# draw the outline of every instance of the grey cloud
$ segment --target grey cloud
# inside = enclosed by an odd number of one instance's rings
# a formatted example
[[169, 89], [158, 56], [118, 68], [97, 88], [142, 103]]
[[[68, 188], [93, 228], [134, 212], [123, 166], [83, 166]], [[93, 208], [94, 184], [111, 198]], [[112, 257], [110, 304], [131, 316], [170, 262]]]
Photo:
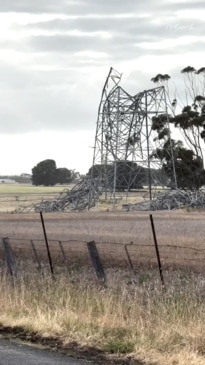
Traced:
[[200, 0], [193, 3], [193, 0], [188, 1], [184, 2], [179, 0], [175, 3], [171, 0], [167, 0], [165, 1], [161, 0], [157, 1], [149, 0], [138, 1], [128, 0], [127, 1], [121, 0], [106, 0], [102, 1], [90, 0], [83, 0], [82, 3], [82, 8], [83, 12], [79, 11], [79, 14], [85, 13], [88, 14], [110, 14], [145, 13], [149, 13], [153, 16], [156, 16], [164, 14], [170, 15], [171, 11], [175, 12], [176, 10], [199, 9], [204, 9], [204, 1]]
[[[76, 60], [74, 54], [85, 51], [103, 52], [109, 54], [110, 61], [119, 57], [122, 59], [138, 55], [141, 51], [145, 54], [163, 54], [166, 52], [172, 53], [174, 49], [164, 50], [149, 50], [141, 48], [139, 44], [143, 42], [154, 42], [169, 38], [175, 38], [186, 35], [197, 35], [204, 30], [204, 24], [200, 21], [193, 21], [184, 19], [176, 22], [173, 18], [169, 19], [170, 10], [172, 3], [167, 1], [168, 9], [164, 2], [158, 2], [154, 8], [151, 0], [146, 0], [133, 5], [133, 1], [126, 2], [114, 0], [107, 2], [97, 2], [93, 0], [82, 1], [83, 6], [79, 9], [89, 9], [99, 15], [90, 17], [85, 11], [84, 15], [75, 19], [59, 19], [22, 26], [16, 26], [16, 31], [23, 29], [33, 29], [42, 30], [42, 35], [30, 37], [18, 42], [18, 48], [24, 52], [65, 53], [72, 54], [73, 60]], [[126, 8], [127, 12], [131, 7], [134, 11], [136, 7], [142, 10], [153, 11], [155, 18], [151, 15], [147, 18], [117, 18], [113, 16], [119, 9]], [[194, 4], [177, 2], [174, 9], [181, 9], [182, 5], [186, 8], [190, 8]], [[86, 33], [81, 36], [69, 35], [65, 32], [76, 30]], [[100, 36], [99, 31], [105, 31], [110, 33], [111, 38], [104, 38]], [[163, 14], [163, 21], [159, 25], [151, 21], [160, 18]], [[43, 35], [44, 30], [58, 33], [54, 35]], [[7, 42], [6, 49], [10, 46], [15, 48], [17, 43]], [[98, 16], [104, 14], [105, 8], [110, 17], [107, 18]], [[86, 57], [79, 62], [88, 63]], [[203, 3], [198, 1], [195, 6], [199, 6]], [[69, 2], [63, 1], [61, 3], [62, 6]], [[140, 10], [137, 14], [141, 15]]]
[[11, 41], [6, 43], [8, 48], [12, 47], [12, 46], [23, 51], [28, 52], [35, 52], [52, 53], [73, 54], [73, 59], [76, 53], [85, 51], [106, 52], [112, 51], [115, 46], [124, 45], [127, 47], [133, 47], [137, 40], [135, 36], [129, 37], [125, 35], [117, 36], [113, 39], [104, 39], [97, 36], [94, 37], [90, 36], [57, 35], [47, 36], [41, 35], [43, 36], [33, 36], [25, 38], [25, 43], [19, 42], [18, 47], [16, 42]]
[[178, 0], [178, 1], [174, 3], [170, 0], [166, 2], [164, 1], [162, 5], [162, 9], [164, 8], [168, 8], [170, 12], [171, 11], [184, 10], [192, 9], [196, 9], [196, 10], [200, 9], [204, 9], [204, 1], [202, 0], [197, 1], [189, 0], [185, 2]]
[[168, 12], [178, 10], [189, 9], [194, 7], [196, 9], [204, 8], [204, 1], [196, 1], [193, 6], [193, 1], [187, 1], [186, 3], [179, 1], [173, 4], [173, 2], [167, 0], [154, 2], [151, 0], [146, 0], [133, 2], [133, 0], [103, 0], [105, 1], [87, 0], [39, 0], [32, 1], [24, 0], [7, 0], [0, 3], [0, 12], [12, 12], [35, 13], [52, 13], [65, 14], [69, 15], [74, 14], [112, 14], [110, 13], [118, 14], [140, 12], [151, 12], [157, 14], [160, 10], [160, 14], [164, 10]]
[[187, 19], [179, 20], [174, 19], [170, 20], [165, 18], [161, 24], [156, 24], [152, 22], [152, 17], [139, 18], [135, 17], [131, 18], [105, 18], [91, 17], [93, 18], [85, 17], [74, 19], [57, 19], [45, 22], [28, 25], [28, 28], [38, 29], [50, 31], [63, 32], [70, 31], [75, 29], [76, 30], [87, 32], [106, 31], [112, 34], [125, 32], [129, 35], [134, 33], [139, 36], [144, 37], [147, 35], [151, 36], [155, 36], [162, 37], [166, 35], [176, 34], [177, 35], [185, 33], [193, 33], [198, 32], [200, 28], [204, 28], [204, 23], [200, 20]]
[[83, 32], [89, 32], [91, 33], [96, 32], [100, 32], [104, 31], [109, 32], [114, 35], [117, 34], [125, 34], [130, 35], [134, 34], [143, 35], [143, 33], [155, 34], [155, 35], [159, 34], [160, 30], [158, 26], [151, 24], [150, 19], [128, 18], [129, 19], [111, 18], [100, 18], [96, 17], [89, 18], [86, 17], [74, 19], [57, 19], [50, 21], [27, 25], [28, 29], [35, 29], [51, 31], [62, 32], [66, 32], [76, 30]]
[[13, 12], [36, 13], [45, 13], [71, 14], [109, 14], [113, 13], [118, 14], [138, 12], [147, 12], [156, 14], [166, 11], [168, 14], [172, 11], [188, 9], [204, 9], [204, 2], [201, 0], [195, 2], [191, 1], [186, 1], [186, 3], [179, 0], [176, 4], [168, 0], [154, 2], [151, 0], [146, 0], [133, 2], [133, 0], [106, 0], [102, 1], [90, 0], [41, 0], [30, 1], [26, 0], [7, 0], [0, 3], [0, 12]]
[[0, 12], [11, 12], [34, 13], [68, 13], [72, 12], [77, 11], [79, 5], [81, 9], [83, 5], [81, 1], [75, 0], [57, 0], [59, 1], [53, 0], [37, 0], [33, 1], [23, 0], [5, 0], [7, 1], [2, 1], [0, 5]]
[[52, 51], [55, 52], [78, 52], [83, 50], [92, 49], [98, 50], [100, 51], [102, 47], [106, 42], [106, 41], [101, 39], [100, 42], [97, 42], [97, 39], [90, 37], [82, 37], [67, 35], [56, 35], [54, 36], [41, 36], [31, 37], [29, 40], [29, 46], [37, 51], [41, 51], [48, 52]]
[[49, 0], [37, 0], [33, 1], [23, 0], [9, 0], [1, 2], [0, 7], [0, 12], [6, 12], [10, 11], [15, 12], [38, 13], [59, 13], [72, 14], [93, 13], [97, 12], [102, 13], [110, 13], [111, 10], [115, 13], [122, 13], [132, 11], [135, 9], [144, 9], [148, 4], [151, 8], [152, 1], [150, 0], [138, 1], [136, 5], [133, 6], [133, 0], [126, 0], [128, 1], [120, 0], [104, 0], [103, 2], [94, 0], [84, 0], [80, 1], [74, 0]]
[[[156, 43], [155, 49], [143, 48], [143, 43], [146, 42], [150, 43], [166, 39], [164, 36], [163, 27], [160, 27], [161, 31], [161, 37], [157, 36], [153, 31], [152, 37], [145, 33], [143, 34], [138, 33], [130, 35], [125, 33], [117, 34], [112, 38], [104, 39], [97, 36], [94, 37], [86, 36], [58, 35], [48, 36], [41, 36], [29, 37], [27, 40], [27, 46], [25, 49], [37, 52], [52, 53], [73, 53], [73, 60], [78, 52], [89, 51], [102, 52], [106, 53], [111, 57], [115, 55], [121, 56], [122, 59], [127, 56], [132, 56], [136, 53], [153, 54], [161, 54], [177, 52], [181, 52], [182, 47], [187, 50], [194, 49], [198, 50], [196, 43], [191, 41], [188, 45], [184, 45], [161, 49]], [[169, 38], [174, 38], [173, 32], [172, 31]], [[180, 35], [178, 33], [175, 38]]]
[[[150, 18], [144, 18], [140, 19], [134, 18], [126, 19], [106, 18], [79, 18], [77, 19], [66, 19], [64, 20], [56, 19], [52, 21], [38, 23], [26, 26], [30, 29], [35, 29], [42, 30], [42, 36], [34, 37], [28, 40], [31, 47], [32, 47], [36, 50], [42, 49], [45, 51], [60, 51], [65, 52], [74, 51], [78, 52], [81, 50], [88, 49], [105, 51], [109, 51], [111, 46], [119, 48], [123, 45], [127, 48], [127, 46], [132, 47], [138, 43], [149, 41], [157, 41], [170, 38], [177, 38], [181, 36], [194, 35], [200, 35], [204, 30], [204, 23], [201, 21], [192, 21], [183, 19], [179, 22], [165, 20], [160, 24], [153, 24]], [[77, 30], [85, 33], [84, 36], [65, 35], [67, 31]], [[108, 39], [102, 38], [98, 32], [105, 31], [111, 34], [111, 38]], [[43, 34], [43, 30], [55, 32], [58, 33], [56, 35], [44, 36]]]

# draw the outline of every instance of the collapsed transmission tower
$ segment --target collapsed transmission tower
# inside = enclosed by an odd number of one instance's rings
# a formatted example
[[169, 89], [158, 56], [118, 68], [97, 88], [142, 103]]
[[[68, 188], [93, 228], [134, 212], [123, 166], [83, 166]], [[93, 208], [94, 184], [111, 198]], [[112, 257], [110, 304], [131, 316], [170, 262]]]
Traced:
[[[149, 189], [149, 197], [151, 201], [154, 186], [163, 184], [165, 177], [159, 158], [156, 157], [157, 143], [156, 134], [152, 128], [152, 118], [161, 115], [165, 116], [164, 127], [170, 132], [166, 99], [165, 90], [163, 86], [144, 91], [132, 96], [129, 94], [120, 86], [121, 76], [118, 72], [111, 68], [105, 83], [102, 93], [101, 101], [99, 106], [94, 149], [93, 159], [92, 178], [101, 176], [100, 180], [106, 191], [110, 191], [114, 198], [116, 191], [122, 189], [127, 191], [147, 185]], [[170, 144], [169, 153], [173, 154], [170, 135], [169, 132], [169, 142]], [[172, 172], [175, 172], [173, 155], [172, 154], [171, 159], [173, 166]], [[176, 183], [176, 174], [172, 178]], [[155, 151], [155, 158], [153, 157]]]
[[79, 210], [89, 209], [94, 207], [101, 194], [110, 192], [115, 203], [115, 195], [118, 190], [128, 191], [132, 189], [140, 189], [145, 186], [148, 186], [150, 202], [152, 200], [154, 187], [157, 185], [163, 186], [163, 179], [167, 181], [161, 165], [160, 160], [156, 154], [157, 148], [157, 136], [153, 128], [153, 117], [163, 116], [163, 125], [168, 132], [168, 147], [167, 151], [170, 155], [171, 165], [172, 163], [170, 181], [174, 181], [176, 186], [176, 178], [172, 146], [170, 134], [166, 98], [164, 87], [159, 87], [144, 91], [132, 96], [125, 91], [120, 85], [122, 75], [112, 68], [111, 68], [104, 85], [98, 112], [92, 167], [90, 173], [70, 190], [64, 190], [55, 201], [44, 201], [33, 206], [28, 207], [24, 207], [19, 211], [26, 211], [30, 210], [51, 212], [52, 211]]

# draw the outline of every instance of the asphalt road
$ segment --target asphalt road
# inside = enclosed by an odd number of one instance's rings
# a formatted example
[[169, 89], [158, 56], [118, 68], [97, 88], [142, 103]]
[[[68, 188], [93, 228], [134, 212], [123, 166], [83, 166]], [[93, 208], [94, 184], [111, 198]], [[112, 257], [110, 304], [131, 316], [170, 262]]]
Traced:
[[62, 355], [48, 350], [38, 349], [34, 347], [11, 341], [5, 340], [0, 340], [0, 365], [86, 365], [89, 363], [84, 361], [71, 358], [65, 355]]

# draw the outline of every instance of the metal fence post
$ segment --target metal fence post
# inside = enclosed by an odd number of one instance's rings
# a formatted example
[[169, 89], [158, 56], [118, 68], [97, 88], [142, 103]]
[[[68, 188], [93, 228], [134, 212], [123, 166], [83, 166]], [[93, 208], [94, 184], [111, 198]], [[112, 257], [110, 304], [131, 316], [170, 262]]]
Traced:
[[156, 234], [153, 218], [152, 214], [150, 214], [150, 219], [152, 231], [155, 247], [157, 259], [159, 271], [162, 285], [165, 290], [165, 285], [164, 280], [162, 267], [161, 262], [159, 250], [158, 245]]
[[46, 231], [44, 221], [42, 212], [40, 212], [41, 221], [43, 229], [44, 235], [46, 246], [48, 257], [50, 269], [52, 276], [53, 278], [54, 276], [54, 272], [53, 267], [52, 260], [49, 247]]

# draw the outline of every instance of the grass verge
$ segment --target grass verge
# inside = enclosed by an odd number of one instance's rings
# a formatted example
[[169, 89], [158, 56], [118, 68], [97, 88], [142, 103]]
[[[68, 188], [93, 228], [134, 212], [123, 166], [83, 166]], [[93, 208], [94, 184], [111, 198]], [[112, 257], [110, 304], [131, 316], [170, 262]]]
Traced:
[[107, 353], [131, 358], [151, 363], [171, 365], [200, 365], [205, 363], [205, 282], [203, 277], [199, 274], [176, 272], [172, 274], [167, 291], [163, 291], [155, 275], [149, 274], [145, 280], [126, 281], [126, 276], [122, 277], [122, 271], [117, 274], [110, 271], [109, 288], [102, 287], [92, 281], [88, 280], [90, 274], [82, 271], [68, 275], [59, 276], [54, 282], [49, 276], [23, 275], [14, 279], [2, 274], [0, 284], [0, 323], [5, 326], [20, 327], [29, 332], [37, 333], [43, 338], [58, 338], [64, 346], [74, 342], [89, 348], [95, 348]]

